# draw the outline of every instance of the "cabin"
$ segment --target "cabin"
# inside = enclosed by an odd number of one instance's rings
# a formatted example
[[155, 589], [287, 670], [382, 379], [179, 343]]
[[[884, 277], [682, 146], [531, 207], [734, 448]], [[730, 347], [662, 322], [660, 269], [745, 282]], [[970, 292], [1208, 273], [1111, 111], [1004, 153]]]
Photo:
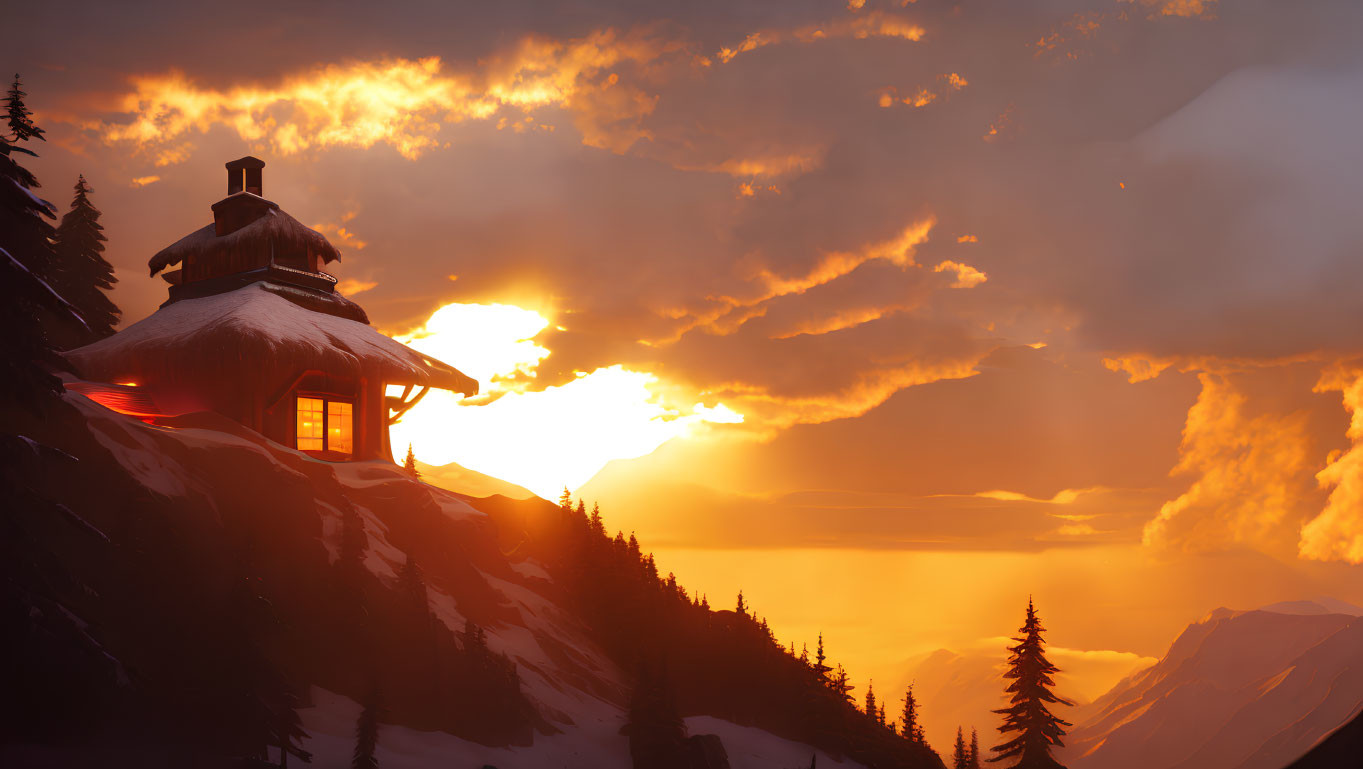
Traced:
[[[337, 279], [322, 269], [342, 255], [323, 235], [305, 226], [263, 196], [263, 160], [247, 157], [227, 163], [227, 196], [211, 206], [214, 220], [151, 257], [150, 273], [168, 283], [168, 298], [155, 313], [107, 338], [65, 354], [82, 379], [67, 386], [113, 409], [154, 423], [195, 411], [215, 411], [287, 446], [327, 461], [393, 458], [387, 429], [434, 387], [470, 396], [478, 393], [478, 383], [451, 366], [401, 344], [373, 329], [363, 308], [336, 292]], [[390, 386], [402, 387], [401, 395], [387, 395]]]

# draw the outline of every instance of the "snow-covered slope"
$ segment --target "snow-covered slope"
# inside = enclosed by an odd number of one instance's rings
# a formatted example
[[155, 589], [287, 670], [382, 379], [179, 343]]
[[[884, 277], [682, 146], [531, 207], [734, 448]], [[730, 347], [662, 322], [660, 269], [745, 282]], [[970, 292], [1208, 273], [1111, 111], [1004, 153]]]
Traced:
[[1240, 612], [1220, 608], [1182, 633], [1159, 663], [1125, 680], [1081, 712], [1059, 758], [1073, 769], [1275, 769], [1286, 765], [1354, 716], [1363, 704], [1363, 618], [1327, 611], [1319, 603], [1293, 602], [1274, 611], [1263, 610]]
[[[497, 766], [501, 769], [589, 769], [631, 766], [628, 741], [619, 731], [624, 724], [623, 713], [605, 709], [565, 733], [538, 737], [533, 745], [522, 747], [492, 747], [462, 740], [442, 732], [424, 732], [400, 726], [384, 726], [381, 730], [377, 759], [383, 769], [445, 769], [449, 767]], [[846, 760], [837, 760], [825, 753], [751, 727], [740, 726], [718, 718], [704, 716], [685, 719], [691, 734], [716, 734], [722, 739], [732, 769], [792, 769], [809, 766], [813, 757], [819, 766], [834, 769], [864, 769], [862, 765]], [[321, 689], [313, 689], [313, 706], [302, 711], [304, 727], [312, 735], [305, 745], [314, 755], [313, 765], [320, 767], [347, 767], [354, 745], [354, 728], [361, 707], [352, 700]]]
[[[291, 639], [279, 641], [281, 671], [311, 694], [298, 710], [316, 766], [343, 766], [355, 744], [356, 699], [375, 679], [357, 670], [355, 632], [342, 644], [334, 626], [319, 626], [339, 573], [335, 570], [360, 529], [369, 617], [394, 616], [380, 601], [394, 601], [408, 557], [420, 562], [432, 617], [457, 637], [471, 620], [485, 632], [487, 648], [514, 663], [518, 688], [534, 713], [524, 720], [473, 738], [431, 728], [449, 713], [423, 711], [411, 690], [384, 701], [378, 758], [385, 767], [472, 766], [629, 769], [629, 739], [622, 733], [633, 679], [602, 649], [548, 563], [535, 554], [553, 551], [545, 531], [493, 509], [505, 499], [478, 500], [418, 482], [388, 462], [326, 463], [274, 443], [234, 422], [207, 412], [187, 414], [156, 426], [114, 413], [73, 392], [65, 401], [76, 417], [68, 427], [40, 437], [68, 452], [62, 471], [50, 480], [35, 475], [35, 492], [92, 517], [81, 521], [103, 544], [125, 537], [123, 506], [130, 504], [184, 522], [175, 546], [216, 552], [227, 539], [229, 559], [247, 554], [272, 586], [271, 609], [286, 619]], [[707, 716], [688, 718], [691, 733], [720, 735], [735, 769], [807, 766], [815, 754], [820, 766], [860, 767], [763, 730]], [[147, 647], [136, 632], [111, 632], [107, 623], [100, 631], [116, 639], [115, 651], [155, 661], [162, 652]], [[197, 557], [182, 566], [209, 582], [222, 579], [217, 561]], [[85, 590], [89, 611], [100, 612], [98, 591]], [[557, 507], [535, 500], [523, 509], [540, 506], [557, 520]], [[42, 746], [18, 746], [49, 758]]]

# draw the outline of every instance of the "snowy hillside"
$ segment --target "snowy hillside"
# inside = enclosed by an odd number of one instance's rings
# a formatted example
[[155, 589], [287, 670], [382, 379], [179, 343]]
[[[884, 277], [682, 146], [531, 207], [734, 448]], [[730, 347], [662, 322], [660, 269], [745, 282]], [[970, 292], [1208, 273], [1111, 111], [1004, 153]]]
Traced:
[[718, 734], [735, 769], [808, 766], [861, 767], [847, 755], [890, 756], [909, 768], [942, 766], [931, 751], [904, 748], [819, 685], [811, 696], [792, 697], [809, 685], [806, 665], [783, 651], [754, 617], [694, 606], [674, 580], [662, 580], [633, 542], [612, 539], [543, 500], [475, 499], [423, 484], [388, 462], [325, 463], [277, 444], [227, 419], [200, 411], [148, 425], [68, 392], [58, 414], [16, 425], [26, 439], [6, 438], [6, 486], [22, 498], [0, 522], [16, 534], [4, 551], [7, 583], [0, 606], [29, 631], [10, 658], [26, 660], [17, 689], [45, 701], [2, 713], [20, 738], [0, 743], [0, 765], [60, 765], [98, 755], [102, 766], [182, 766], [175, 754], [196, 755], [201, 766], [238, 766], [228, 757], [248, 755], [286, 731], [323, 766], [340, 766], [354, 747], [359, 702], [375, 701], [380, 715], [379, 755], [384, 767], [473, 766], [625, 769], [633, 765], [627, 733], [637, 670], [670, 642], [676, 700], [691, 734]]
[[1285, 766], [1356, 715], [1363, 706], [1363, 618], [1327, 610], [1344, 606], [1314, 602], [1294, 602], [1267, 610], [1238, 612], [1220, 608], [1184, 631], [1159, 663], [1125, 680], [1082, 711], [1059, 758], [1073, 769], [1276, 769]]

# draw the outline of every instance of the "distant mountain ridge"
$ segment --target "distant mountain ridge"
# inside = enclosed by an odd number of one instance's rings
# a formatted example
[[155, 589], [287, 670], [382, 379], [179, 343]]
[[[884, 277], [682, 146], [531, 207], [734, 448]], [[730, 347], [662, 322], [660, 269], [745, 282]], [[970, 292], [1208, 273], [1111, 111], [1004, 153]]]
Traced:
[[1075, 725], [1059, 758], [1072, 769], [1281, 769], [1356, 716], [1363, 705], [1363, 609], [1333, 599], [1281, 602], [1251, 612], [1219, 608], [1184, 630], [1157, 664], [1123, 680], [1104, 696], [1075, 713]]

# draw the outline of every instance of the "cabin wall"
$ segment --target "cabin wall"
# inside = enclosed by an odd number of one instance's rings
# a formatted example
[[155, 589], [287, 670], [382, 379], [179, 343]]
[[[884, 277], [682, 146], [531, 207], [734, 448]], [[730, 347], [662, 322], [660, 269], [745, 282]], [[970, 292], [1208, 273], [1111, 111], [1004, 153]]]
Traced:
[[387, 426], [384, 412], [383, 387], [376, 379], [364, 377], [358, 379], [332, 375], [315, 371], [306, 373], [291, 384], [284, 382], [284, 395], [270, 403], [265, 403], [259, 418], [259, 430], [268, 438], [291, 448], [297, 446], [297, 431], [296, 406], [298, 397], [317, 396], [332, 396], [350, 401], [353, 405], [353, 433], [354, 449], [350, 460], [391, 459], [391, 454], [387, 450]]

